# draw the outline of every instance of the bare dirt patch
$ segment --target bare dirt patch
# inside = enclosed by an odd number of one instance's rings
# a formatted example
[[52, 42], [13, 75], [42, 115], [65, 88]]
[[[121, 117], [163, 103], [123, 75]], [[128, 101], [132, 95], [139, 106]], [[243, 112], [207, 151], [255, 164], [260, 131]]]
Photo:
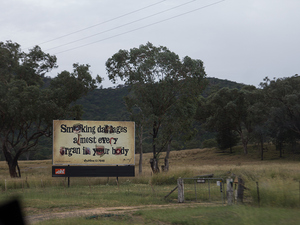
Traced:
[[179, 203], [181, 204], [163, 205], [151, 205], [133, 206], [111, 207], [103, 207], [90, 209], [78, 210], [66, 212], [49, 213], [27, 216], [25, 218], [26, 222], [30, 225], [39, 222], [52, 219], [60, 219], [74, 217], [80, 217], [96, 215], [101, 215], [111, 213], [118, 214], [131, 213], [140, 210], [146, 210], [164, 208], [178, 208], [191, 207], [202, 206], [206, 207], [211, 206], [216, 206], [216, 204], [210, 203]]

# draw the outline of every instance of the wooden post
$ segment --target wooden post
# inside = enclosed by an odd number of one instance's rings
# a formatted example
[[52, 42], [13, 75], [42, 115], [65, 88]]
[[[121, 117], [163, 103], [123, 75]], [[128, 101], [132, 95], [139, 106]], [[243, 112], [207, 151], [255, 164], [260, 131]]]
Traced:
[[197, 186], [196, 185], [197, 181], [195, 180], [194, 181], [195, 196], [195, 200], [197, 203]]
[[258, 204], [259, 206], [260, 204], [260, 199], [259, 190], [259, 186], [258, 182], [256, 182], [257, 188]]
[[178, 178], [177, 182], [178, 190], [178, 203], [183, 203], [184, 201], [184, 185], [183, 180], [182, 178]]
[[233, 182], [232, 178], [228, 178], [227, 180], [226, 178], [227, 188], [227, 205], [232, 205], [233, 203], [233, 198], [234, 200], [233, 195]]
[[[68, 189], [70, 186], [70, 177], [68, 177]], [[70, 166], [69, 164], [68, 166]]]
[[238, 182], [237, 197], [237, 203], [243, 203], [244, 187], [244, 181], [240, 178], [238, 178]]
[[[211, 198], [210, 185], [210, 180], [208, 180], [208, 184], [209, 198], [209, 202], [211, 202]], [[221, 183], [220, 185], [222, 185]]]

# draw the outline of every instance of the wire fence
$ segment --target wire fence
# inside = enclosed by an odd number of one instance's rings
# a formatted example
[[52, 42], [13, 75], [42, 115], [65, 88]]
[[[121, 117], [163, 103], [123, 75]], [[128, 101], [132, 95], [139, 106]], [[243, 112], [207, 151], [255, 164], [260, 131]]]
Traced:
[[[262, 181], [253, 181], [245, 183], [245, 188], [242, 203], [255, 205], [258, 206], [272, 206], [283, 207], [300, 208], [300, 181], [295, 180], [275, 179], [267, 179]], [[228, 204], [228, 198], [226, 180], [222, 178], [204, 178], [198, 177], [196, 178], [183, 178], [184, 183], [183, 187], [184, 197], [184, 201], [189, 202], [207, 203]], [[64, 178], [58, 179], [28, 179], [26, 177], [21, 179], [4, 179], [0, 181], [0, 190], [5, 191], [15, 189], [41, 188], [50, 187], [59, 187], [68, 188], [68, 180]], [[70, 181], [76, 186], [81, 185], [91, 186], [98, 185], [116, 184], [115, 179], [103, 178], [101, 179], [78, 179]], [[177, 187], [172, 190], [167, 188], [168, 190], [156, 188], [161, 185], [153, 185], [155, 186], [148, 189], [151, 190], [155, 187], [155, 190], [164, 190], [164, 193], [159, 193], [157, 194], [167, 198], [177, 199]], [[238, 186], [237, 184], [233, 184], [233, 204], [237, 204], [237, 190]], [[147, 186], [148, 184], [142, 184]]]
[[225, 197], [226, 197], [224, 184], [224, 180], [221, 178], [184, 178], [184, 198], [186, 201], [205, 202], [211, 202], [225, 204]]
[[232, 200], [229, 200], [228, 186], [223, 178], [183, 178], [183, 188], [184, 196], [182, 201], [189, 202], [203, 202], [226, 204], [237, 204], [241, 203], [246, 204], [250, 204], [260, 206], [268, 206], [289, 207], [291, 208], [300, 207], [300, 181], [287, 181], [283, 180], [279, 181], [268, 180], [259, 182], [250, 182], [245, 185], [243, 183], [243, 191], [241, 199], [239, 199], [238, 183], [234, 183], [231, 178], [232, 185]]

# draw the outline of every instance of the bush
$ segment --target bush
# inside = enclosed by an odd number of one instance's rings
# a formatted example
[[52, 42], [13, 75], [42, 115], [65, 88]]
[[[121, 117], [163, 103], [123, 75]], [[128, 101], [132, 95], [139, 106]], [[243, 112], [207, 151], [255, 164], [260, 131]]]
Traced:
[[203, 140], [202, 147], [203, 148], [210, 148], [217, 147], [217, 145], [218, 145], [216, 140], [214, 139], [208, 139], [204, 141]]

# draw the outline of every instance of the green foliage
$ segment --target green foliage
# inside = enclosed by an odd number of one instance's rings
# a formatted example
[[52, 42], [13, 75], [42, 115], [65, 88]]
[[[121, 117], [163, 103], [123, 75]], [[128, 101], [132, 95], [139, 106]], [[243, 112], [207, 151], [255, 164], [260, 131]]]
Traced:
[[271, 80], [269, 78], [265, 78], [263, 83], [261, 83], [262, 91], [264, 95], [265, 100], [265, 104], [270, 108], [267, 113], [268, 119], [268, 133], [276, 145], [280, 152], [280, 155], [282, 158], [283, 146], [286, 143], [291, 143], [295, 142], [299, 140], [300, 134], [300, 77], [297, 75], [291, 77], [279, 79], [275, 79]]
[[128, 109], [135, 120], [139, 128], [144, 127], [148, 130], [151, 130], [150, 135], [152, 140], [153, 158], [152, 168], [154, 172], [158, 171], [156, 160], [160, 152], [164, 149], [167, 144], [170, 144], [173, 138], [179, 138], [183, 136], [191, 136], [193, 133], [191, 126], [197, 107], [197, 98], [202, 92], [206, 84], [204, 80], [205, 74], [203, 63], [201, 60], [194, 60], [187, 56], [180, 60], [178, 55], [163, 46], [155, 47], [149, 42], [145, 45], [141, 45], [137, 48], [130, 49], [129, 51], [121, 50], [106, 61], [106, 67], [109, 79], [115, 83], [119, 79], [123, 80], [130, 88], [130, 93], [125, 99]]
[[90, 92], [85, 96], [76, 101], [76, 104], [79, 104], [83, 106], [83, 112], [82, 119], [86, 120], [113, 121], [123, 121], [121, 120], [127, 121], [130, 119], [129, 114], [126, 109], [124, 98], [128, 95], [128, 86], [120, 86], [114, 89], [113, 88], [103, 89], [96, 89]]
[[234, 131], [230, 130], [221, 130], [217, 135], [217, 144], [219, 148], [219, 149], [224, 150], [230, 148], [228, 149], [232, 150], [232, 147], [236, 146], [238, 143], [240, 139], [239, 137]]
[[202, 148], [210, 148], [217, 147], [218, 144], [216, 140], [214, 139], [206, 139], [208, 140], [204, 140], [202, 143]]
[[[107, 61], [108, 72], [112, 81], [123, 80], [127, 84], [107, 89], [96, 89], [96, 81], [102, 81], [99, 76], [94, 81], [89, 74], [89, 65], [74, 64], [72, 72], [64, 71], [53, 79], [46, 77], [46, 73], [56, 66], [56, 57], [42, 52], [38, 45], [25, 54], [17, 43], [8, 42], [0, 43], [0, 98], [1, 117], [0, 126], [5, 131], [13, 127], [10, 137], [15, 136], [25, 137], [24, 129], [31, 124], [27, 137], [35, 137], [28, 142], [28, 147], [17, 154], [17, 149], [21, 146], [16, 144], [11, 152], [13, 157], [17, 155], [20, 159], [41, 159], [50, 158], [52, 152], [51, 141], [42, 141], [38, 144], [35, 140], [47, 135], [51, 135], [52, 120], [60, 118], [66, 119], [101, 120], [115, 121], [122, 120], [135, 120], [137, 124], [144, 116], [143, 138], [143, 152], [153, 151], [153, 138], [149, 135], [153, 130], [155, 121], [160, 130], [155, 141], [157, 153], [166, 150], [166, 143], [172, 139], [171, 145], [176, 149], [197, 148], [202, 145], [207, 146], [205, 140], [217, 138], [220, 149], [230, 148], [239, 140], [233, 135], [231, 142], [228, 134], [239, 134], [239, 139], [245, 148], [251, 142], [260, 143], [261, 160], [263, 159], [264, 143], [269, 140], [276, 144], [280, 156], [289, 153], [299, 153], [297, 142], [299, 141], [300, 119], [300, 81], [297, 75], [290, 77], [271, 80], [267, 77], [263, 82], [260, 89], [231, 81], [212, 78], [206, 78], [201, 60], [196, 60], [186, 57], [181, 60], [175, 53], [171, 52], [165, 47], [156, 47], [149, 43], [129, 51], [121, 50]], [[197, 78], [192, 76], [173, 78], [181, 74], [196, 74], [203, 73]], [[1, 147], [1, 160], [5, 159], [4, 152]], [[122, 74], [115, 73], [123, 66]], [[153, 106], [143, 104], [150, 101]], [[197, 106], [194, 102], [197, 95]], [[207, 87], [202, 80], [208, 82]], [[139, 118], [131, 116], [139, 114]], [[139, 68], [135, 72], [132, 68]], [[35, 130], [42, 131], [35, 134]], [[21, 123], [23, 128], [19, 129]], [[198, 95], [203, 91], [202, 96]]]
[[223, 88], [226, 87], [230, 89], [236, 89], [240, 90], [241, 89], [245, 86], [247, 85], [243, 84], [232, 81], [220, 79], [217, 78], [207, 77], [208, 84], [203, 93], [203, 95], [205, 98]]
[[262, 116], [253, 112], [254, 107], [256, 109], [257, 102], [259, 100], [256, 88], [252, 86], [244, 86], [241, 90], [235, 89], [223, 88], [211, 95], [206, 99], [199, 99], [199, 108], [197, 113], [201, 115], [196, 116], [197, 119], [205, 123], [205, 128], [211, 131], [214, 131], [218, 133], [218, 139], [219, 145], [223, 148], [227, 147], [232, 148], [238, 141], [236, 134], [238, 134], [243, 145], [244, 154], [248, 154], [247, 145], [251, 140], [255, 123], [258, 123], [260, 117]]
[[[84, 113], [83, 112], [82, 119], [85, 120], [106, 120], [111, 121], [126, 120], [130, 120], [130, 116], [127, 111], [125, 102], [124, 98], [129, 94], [129, 86], [123, 85], [118, 85], [117, 87], [113, 88], [96, 89], [91, 91], [85, 96], [76, 101], [76, 104], [82, 105]], [[236, 83], [231, 81], [223, 80], [216, 78], [211, 78], [207, 78], [208, 84], [206, 88], [205, 87], [204, 93], [209, 92], [210, 87], [217, 84], [220, 89], [224, 87], [237, 87], [246, 85]], [[47, 78], [43, 78], [45, 83], [50, 84], [51, 79]], [[197, 127], [197, 131], [201, 128]]]
[[[57, 119], [80, 118], [82, 111], [80, 106], [70, 105], [73, 103], [87, 93], [87, 92], [96, 88], [96, 81], [91, 76], [89, 72], [89, 65], [72, 64], [74, 69], [72, 73], [64, 71], [55, 78], [51, 80], [50, 85], [43, 86], [44, 75], [52, 69], [57, 67], [56, 62], [56, 57], [42, 52], [40, 47], [37, 46], [29, 50], [29, 53], [21, 52], [20, 46], [16, 43], [9, 41], [5, 43], [0, 42], [0, 110], [0, 148], [4, 155], [9, 167], [10, 175], [13, 177], [21, 176], [18, 166], [18, 159], [25, 153], [30, 151], [37, 146], [39, 139], [43, 136], [51, 137], [53, 120]], [[98, 76], [96, 80], [102, 80]]]
[[[131, 120], [129, 112], [127, 110], [124, 98], [129, 94], [129, 87], [125, 85], [120, 85], [115, 88], [97, 89], [91, 91], [76, 101], [75, 105], [82, 105], [83, 114], [81, 118], [84, 120], [117, 121], [127, 121]], [[186, 149], [199, 148], [206, 139], [210, 139], [216, 137], [213, 133], [205, 131], [199, 122], [195, 121], [193, 127], [198, 131], [192, 139], [185, 141], [173, 139], [172, 143], [173, 149]], [[25, 154], [21, 159], [39, 159], [52, 158], [52, 140], [46, 138], [46, 142], [42, 136], [42, 139], [38, 144], [34, 151], [30, 152], [29, 155]], [[215, 78], [205, 78], [210, 82], [204, 92], [207, 92], [211, 86], [215, 86], [217, 84], [221, 88], [225, 85], [231, 87], [235, 87], [237, 83]], [[143, 141], [143, 152], [152, 152], [151, 142], [150, 138]], [[51, 78], [44, 77], [43, 79], [45, 88], [50, 86]], [[4, 160], [3, 154], [0, 159]], [[145, 130], [145, 132], [151, 132]], [[237, 84], [243, 86], [245, 85]]]

